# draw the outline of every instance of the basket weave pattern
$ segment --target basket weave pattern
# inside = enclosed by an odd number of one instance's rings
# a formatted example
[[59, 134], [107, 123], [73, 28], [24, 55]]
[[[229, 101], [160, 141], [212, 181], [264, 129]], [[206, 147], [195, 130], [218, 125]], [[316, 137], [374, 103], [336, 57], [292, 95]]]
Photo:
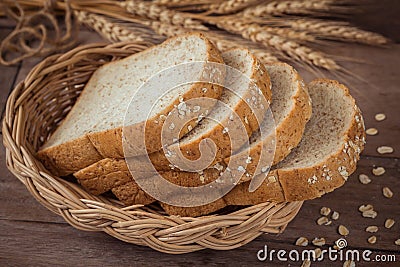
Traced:
[[93, 44], [79, 47], [64, 54], [51, 56], [39, 63], [28, 75], [25, 80], [17, 85], [8, 99], [2, 127], [4, 144], [6, 148], [7, 167], [27, 188], [32, 195], [44, 206], [62, 217], [75, 228], [88, 231], [103, 231], [119, 239], [130, 243], [147, 246], [166, 253], [177, 254], [186, 253], [207, 248], [222, 250], [237, 248], [251, 241], [263, 233], [281, 233], [288, 223], [295, 217], [303, 202], [283, 203], [265, 203], [245, 208], [226, 214], [218, 214], [194, 218], [188, 217], [169, 216], [156, 206], [135, 205], [127, 207], [115, 199], [89, 194], [77, 184], [52, 175], [35, 157], [35, 153], [69, 111], [86, 83], [96, 69], [104, 63], [122, 58], [147, 48], [149, 43], [122, 43], [114, 44]]

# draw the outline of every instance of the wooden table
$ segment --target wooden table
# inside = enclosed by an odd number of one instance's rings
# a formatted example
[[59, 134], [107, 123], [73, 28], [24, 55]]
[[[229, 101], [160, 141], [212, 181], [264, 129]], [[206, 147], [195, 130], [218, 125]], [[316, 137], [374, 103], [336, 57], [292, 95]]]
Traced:
[[[368, 136], [366, 148], [359, 163], [358, 169], [343, 187], [319, 199], [312, 200], [305, 203], [295, 220], [291, 222], [285, 232], [279, 235], [264, 235], [243, 247], [229, 251], [214, 251], [208, 250], [182, 255], [166, 255], [148, 248], [125, 243], [99, 232], [86, 232], [74, 229], [60, 217], [55, 215], [37, 203], [20, 182], [6, 169], [4, 146], [0, 151], [0, 266], [148, 266], [190, 266], [219, 265], [300, 266], [302, 262], [286, 261], [260, 262], [257, 258], [257, 252], [267, 244], [269, 250], [284, 250], [300, 249], [293, 244], [299, 236], [307, 237], [310, 241], [316, 237], [325, 237], [327, 244], [323, 248], [328, 248], [340, 237], [336, 229], [341, 223], [351, 231], [347, 238], [349, 249], [363, 250], [368, 249], [373, 252], [371, 259], [376, 255], [395, 255], [397, 262], [357, 262], [357, 266], [400, 266], [400, 246], [395, 246], [394, 241], [400, 238], [400, 141], [400, 67], [399, 20], [395, 20], [398, 13], [398, 1], [384, 1], [393, 4], [385, 9], [383, 5], [374, 7], [367, 13], [357, 15], [353, 20], [367, 27], [384, 33], [398, 42], [385, 49], [338, 43], [325, 49], [332, 54], [364, 60], [365, 64], [347, 61], [342, 64], [364, 81], [348, 76], [342, 81], [350, 87], [363, 112], [367, 128], [374, 127], [379, 130], [378, 136]], [[4, 110], [6, 98], [13, 87], [26, 76], [29, 71], [40, 59], [25, 59], [21, 64], [11, 67], [0, 66], [0, 108]], [[324, 206], [340, 213], [340, 218], [329, 226], [318, 226], [315, 221], [319, 218], [319, 209]], [[358, 210], [361, 204], [373, 204], [378, 216], [374, 219], [363, 218]], [[378, 241], [374, 244], [369, 244], [366, 239], [372, 235], [364, 231], [368, 225], [377, 225], [380, 230], [375, 234]], [[12, 23], [5, 19], [0, 19], [0, 39], [4, 38], [12, 29]], [[81, 42], [91, 42], [100, 40], [96, 34], [82, 29]], [[381, 155], [376, 152], [376, 148], [382, 145], [392, 146], [396, 152], [386, 155]], [[383, 176], [376, 177], [371, 174], [372, 166], [382, 166], [387, 170]], [[369, 185], [362, 185], [357, 178], [360, 173], [368, 174], [373, 180]], [[313, 266], [343, 266], [341, 261], [331, 262], [326, 260], [321, 263], [313, 263]], [[390, 187], [395, 195], [390, 199], [383, 197], [382, 188], [386, 186]], [[384, 223], [387, 218], [393, 218], [397, 223], [390, 229], [385, 229]], [[386, 113], [387, 119], [381, 122], [374, 121], [375, 113]], [[300, 70], [306, 80], [310, 81], [313, 77], [304, 70]], [[307, 248], [316, 248], [310, 244]]]

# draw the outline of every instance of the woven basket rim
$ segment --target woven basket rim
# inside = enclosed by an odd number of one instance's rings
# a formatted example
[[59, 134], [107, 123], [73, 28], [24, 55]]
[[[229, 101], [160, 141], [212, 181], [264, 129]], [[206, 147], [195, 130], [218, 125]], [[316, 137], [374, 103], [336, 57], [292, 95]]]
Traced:
[[4, 119], [2, 124], [3, 142], [6, 149], [6, 163], [8, 168], [26, 187], [39, 203], [62, 217], [75, 228], [87, 231], [103, 231], [116, 238], [134, 244], [148, 246], [163, 253], [178, 254], [191, 252], [207, 248], [219, 250], [226, 250], [236, 248], [248, 243], [263, 233], [281, 233], [300, 210], [303, 202], [279, 203], [268, 202], [242, 208], [228, 214], [216, 214], [192, 218], [166, 215], [150, 206], [136, 205], [125, 207], [117, 200], [101, 196], [95, 196], [86, 192], [77, 184], [51, 174], [35, 157], [35, 152], [39, 146], [55, 127], [56, 122], [62, 119], [74, 102], [84, 84], [96, 68], [105, 63], [143, 50], [152, 44], [140, 42], [121, 42], [112, 44], [96, 43], [79, 46], [65, 53], [49, 56], [34, 67], [23, 81], [14, 88], [7, 101]]

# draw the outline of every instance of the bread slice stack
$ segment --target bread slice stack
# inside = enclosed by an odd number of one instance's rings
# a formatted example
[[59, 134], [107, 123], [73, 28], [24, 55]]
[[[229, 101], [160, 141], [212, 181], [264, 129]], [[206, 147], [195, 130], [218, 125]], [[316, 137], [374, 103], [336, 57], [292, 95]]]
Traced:
[[[121, 60], [106, 64], [97, 70], [86, 85], [78, 100], [64, 120], [36, 155], [53, 174], [62, 176], [73, 174], [84, 188], [91, 193], [97, 195], [110, 191], [126, 205], [147, 204], [157, 201], [139, 186], [132, 175], [151, 180], [160, 175], [171, 183], [186, 187], [199, 187], [217, 181], [226, 172], [235, 178], [233, 189], [222, 197], [208, 204], [195, 207], [174, 206], [160, 202], [163, 209], [169, 214], [185, 216], [199, 216], [209, 214], [229, 205], [253, 205], [268, 201], [283, 202], [316, 198], [343, 185], [355, 168], [365, 142], [365, 129], [361, 113], [346, 87], [335, 81], [319, 79], [312, 82], [306, 86], [296, 70], [285, 63], [263, 64], [246, 49], [235, 49], [221, 54], [203, 34], [192, 33], [169, 39], [161, 44]], [[137, 95], [138, 101], [131, 103], [131, 98], [152, 75], [165, 69], [185, 62], [214, 62], [218, 71], [213, 70], [205, 64], [192, 74], [193, 79], [199, 80], [199, 75], [218, 73], [215, 84], [199, 82], [182, 86], [172, 93], [166, 93], [147, 118], [143, 106], [151, 104], [157, 93], [151, 91]], [[159, 118], [173, 114], [177, 106], [184, 101], [204, 97], [214, 100], [197, 106], [188, 106], [190, 112], [194, 109], [202, 115], [182, 126], [177, 138], [167, 144], [160, 142], [162, 129], [169, 125]], [[134, 133], [145, 130], [146, 143], [144, 149], [135, 149], [125, 158], [122, 138], [125, 110], [135, 105], [135, 118], [128, 122]], [[235, 71], [249, 78], [245, 82], [231, 77]], [[212, 158], [199, 151], [202, 146], [214, 151]], [[143, 163], [146, 157], [151, 161], [151, 168]], [[179, 81], [179, 77], [170, 76], [171, 83]], [[175, 157], [188, 164], [175, 164]], [[168, 192], [179, 199], [179, 192]], [[172, 117], [173, 122], [180, 123], [178, 118]], [[222, 85], [230, 84], [230, 91]], [[206, 159], [196, 165], [198, 159]]]

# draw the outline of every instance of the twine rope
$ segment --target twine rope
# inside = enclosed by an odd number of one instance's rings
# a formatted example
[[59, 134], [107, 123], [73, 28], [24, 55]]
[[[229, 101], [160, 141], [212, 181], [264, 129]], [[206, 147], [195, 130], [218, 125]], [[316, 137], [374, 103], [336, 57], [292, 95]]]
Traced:
[[[64, 20], [66, 27], [65, 33], [63, 35], [54, 12], [57, 6], [57, 0], [48, 0], [44, 1], [43, 8], [40, 10], [28, 15], [23, 9], [18, 2], [14, 0], [13, 5], [7, 4], [2, 5], [7, 16], [17, 22], [15, 29], [1, 42], [0, 49], [0, 63], [7, 66], [16, 64], [27, 58], [34, 56], [43, 56], [56, 51], [61, 51], [71, 47], [76, 43], [77, 31], [77, 23], [74, 19], [72, 9], [69, 0], [65, 0], [65, 13]], [[6, 54], [15, 53], [17, 54], [13, 57], [6, 59]], [[49, 35], [49, 28], [54, 29], [54, 36]], [[46, 22], [50, 24], [50, 27], [45, 25]]]

